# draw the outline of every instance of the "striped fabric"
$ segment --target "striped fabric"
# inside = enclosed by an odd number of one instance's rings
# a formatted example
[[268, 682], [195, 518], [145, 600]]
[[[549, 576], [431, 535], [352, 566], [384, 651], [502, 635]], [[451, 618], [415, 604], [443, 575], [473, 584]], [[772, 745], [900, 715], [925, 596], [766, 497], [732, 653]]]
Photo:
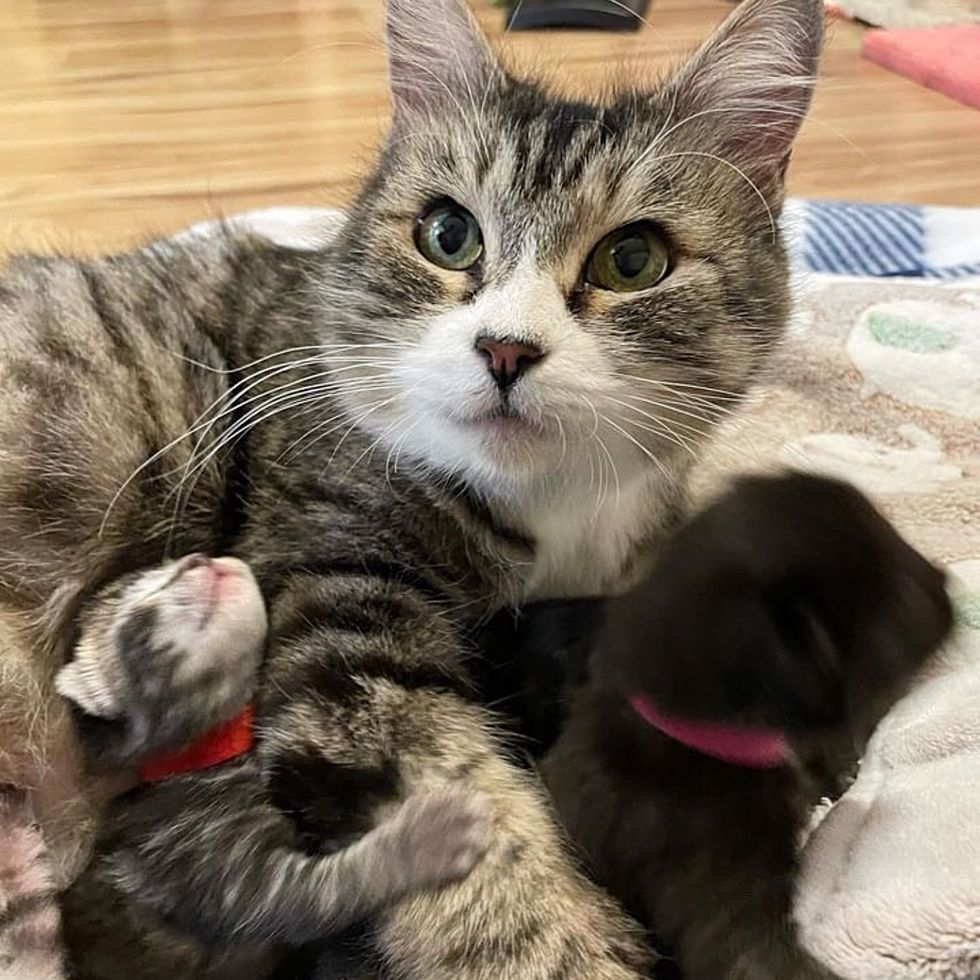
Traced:
[[786, 227], [794, 257], [799, 265], [812, 271], [830, 274], [881, 277], [911, 277], [947, 280], [980, 276], [980, 209], [935, 208], [905, 205], [877, 205], [830, 201], [796, 200], [787, 205]]

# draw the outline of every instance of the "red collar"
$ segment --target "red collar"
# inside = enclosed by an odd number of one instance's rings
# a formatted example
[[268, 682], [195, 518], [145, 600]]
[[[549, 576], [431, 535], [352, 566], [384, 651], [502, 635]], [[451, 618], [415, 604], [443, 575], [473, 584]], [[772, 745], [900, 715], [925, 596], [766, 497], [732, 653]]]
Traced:
[[254, 707], [250, 704], [238, 715], [205, 733], [189, 746], [155, 756], [142, 764], [139, 771], [139, 777], [142, 782], [155, 782], [170, 776], [201, 770], [223, 763], [246, 753], [251, 749], [253, 741]]
[[732, 765], [756, 769], [767, 769], [782, 766], [788, 761], [790, 750], [785, 734], [777, 729], [741, 727], [681, 718], [663, 713], [642, 694], [629, 695], [629, 702], [633, 708], [646, 722], [666, 736], [681, 744], [702, 754]]

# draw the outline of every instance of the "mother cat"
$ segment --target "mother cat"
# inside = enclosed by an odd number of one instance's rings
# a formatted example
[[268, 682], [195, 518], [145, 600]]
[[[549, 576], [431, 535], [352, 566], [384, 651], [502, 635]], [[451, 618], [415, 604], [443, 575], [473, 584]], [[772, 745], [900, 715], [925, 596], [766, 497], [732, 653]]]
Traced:
[[[505, 73], [455, 0], [389, 0], [388, 19], [393, 125], [378, 162], [331, 248], [311, 255], [275, 247], [231, 231], [219, 240], [161, 244], [98, 262], [26, 257], [8, 263], [0, 287], [0, 602], [5, 620], [0, 720], [15, 719], [4, 731], [1, 781], [29, 785], [66, 881], [87, 853], [84, 792], [65, 819], [74, 767], [70, 726], [49, 692], [79, 611], [95, 591], [121, 574], [191, 551], [239, 554], [257, 573], [270, 609], [271, 640], [261, 703], [264, 792], [311, 841], [366, 830], [390, 801], [452, 782], [487, 793], [495, 810], [495, 843], [487, 859], [464, 883], [398, 904], [377, 926], [378, 947], [395, 976], [418, 978], [624, 978], [642, 975], [644, 955], [631, 927], [567, 857], [538, 785], [510, 762], [495, 737], [493, 719], [472, 696], [468, 666], [473, 630], [493, 612], [535, 598], [616, 592], [640, 575], [660, 536], [682, 510], [684, 475], [714, 420], [748, 386], [782, 331], [788, 306], [785, 260], [775, 223], [790, 146], [809, 102], [821, 35], [819, 0], [748, 0], [687, 65], [658, 87], [593, 103], [564, 101]], [[28, 728], [21, 720], [42, 715], [47, 726]]]

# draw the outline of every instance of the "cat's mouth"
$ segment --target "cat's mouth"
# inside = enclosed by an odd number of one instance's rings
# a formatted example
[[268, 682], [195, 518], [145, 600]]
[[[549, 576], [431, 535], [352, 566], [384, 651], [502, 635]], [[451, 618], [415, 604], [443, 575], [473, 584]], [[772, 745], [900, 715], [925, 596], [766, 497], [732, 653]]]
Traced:
[[540, 429], [537, 425], [520, 412], [507, 403], [503, 403], [489, 411], [470, 416], [464, 420], [464, 424], [469, 427], [500, 435], [525, 435], [537, 433]]

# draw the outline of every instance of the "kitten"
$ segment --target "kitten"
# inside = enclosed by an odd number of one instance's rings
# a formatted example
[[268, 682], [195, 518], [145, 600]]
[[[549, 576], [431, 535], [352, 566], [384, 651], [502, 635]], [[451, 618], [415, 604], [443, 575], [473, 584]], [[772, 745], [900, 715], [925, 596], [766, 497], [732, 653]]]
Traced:
[[795, 474], [745, 478], [684, 526], [666, 546], [652, 575], [637, 589], [610, 604], [593, 656], [590, 681], [573, 706], [569, 723], [545, 767], [560, 814], [597, 874], [641, 921], [670, 942], [684, 980], [830, 980], [834, 975], [800, 948], [791, 922], [797, 854], [818, 790], [803, 763], [814, 751], [846, 744], [857, 753], [873, 726], [950, 632], [953, 620], [942, 573], [911, 548], [857, 490], [835, 481]]
[[[193, 555], [156, 569], [121, 577], [92, 601], [83, 615], [73, 660], [57, 674], [56, 689], [82, 709], [81, 728], [98, 766], [131, 770], [114, 784], [121, 788], [135, 783], [134, 765], [161, 749], [180, 745], [241, 710], [253, 692], [267, 625], [263, 599], [249, 570], [240, 560]], [[288, 897], [288, 881], [304, 858], [284, 848], [278, 860], [283, 914], [288, 914], [290, 901], [316, 909], [324, 936], [405, 895], [465, 877], [486, 851], [489, 832], [481, 798], [449, 790], [409, 797], [389, 819], [351, 845], [321, 860], [304, 894]], [[0, 913], [0, 974], [30, 980], [61, 976], [58, 912], [40, 834], [26, 810], [25, 799], [0, 797], [0, 835], [5, 865], [2, 880], [13, 886]], [[217, 851], [212, 859], [223, 864], [228, 855]]]
[[[313, 254], [277, 247], [230, 228], [224, 236], [164, 243], [98, 261], [22, 258], [6, 266], [0, 293], [0, 611], [28, 622], [11, 651], [36, 679], [42, 705], [67, 654], [65, 638], [89, 597], [121, 575], [188, 553], [232, 554], [250, 564], [269, 606], [270, 637], [258, 695], [258, 745], [249, 760], [145, 787], [121, 803], [107, 861], [124, 893], [209, 944], [319, 936], [323, 922], [287, 915], [275, 858], [295, 841], [316, 859], [377, 827], [414, 794], [449, 789], [485, 793], [494, 827], [489, 854], [462, 882], [404, 899], [371, 920], [378, 966], [402, 978], [638, 978], [650, 959], [635, 925], [574, 866], [536, 776], [521, 769], [473, 683], [474, 635], [490, 615], [532, 599], [619, 592], [643, 575], [658, 542], [683, 511], [685, 474], [717, 418], [749, 388], [783, 329], [788, 305], [786, 262], [777, 227], [786, 158], [809, 100], [823, 26], [819, 0], [753, 0], [740, 6], [699, 53], [660, 85], [594, 101], [570, 102], [507, 74], [454, 0], [390, 0], [387, 13], [394, 120], [377, 164], [331, 245]], [[73, 851], [54, 831], [48, 801], [87, 790], [31, 764], [36, 738], [19, 731], [20, 785], [31, 785], [46, 837], [68, 878], [90, 839], [78, 831]], [[115, 975], [140, 975], [139, 963], [124, 962]]]

